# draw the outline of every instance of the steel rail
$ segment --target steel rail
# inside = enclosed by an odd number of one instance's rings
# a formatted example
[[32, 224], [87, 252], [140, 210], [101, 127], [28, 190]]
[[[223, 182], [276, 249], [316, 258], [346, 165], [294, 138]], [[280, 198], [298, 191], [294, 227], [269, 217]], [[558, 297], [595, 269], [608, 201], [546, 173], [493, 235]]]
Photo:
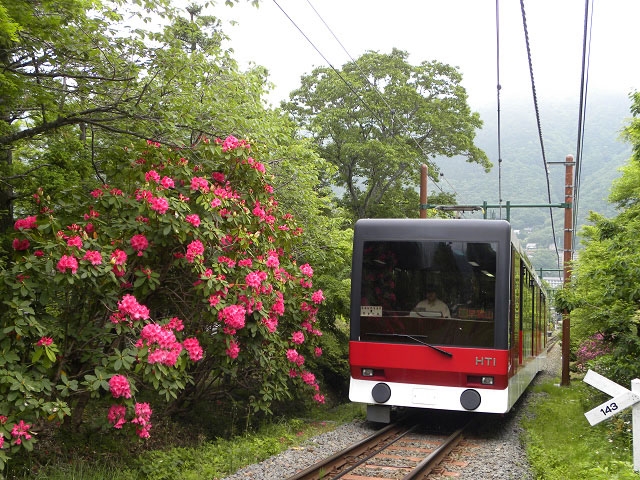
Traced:
[[[417, 427], [401, 427], [398, 422], [387, 426], [358, 442], [344, 449], [325, 459], [318, 462], [290, 477], [286, 480], [316, 480], [330, 478], [339, 478], [360, 464], [378, 453]], [[383, 447], [375, 448], [381, 445]], [[364, 459], [358, 459], [364, 456]]]
[[454, 449], [462, 439], [462, 434], [468, 425], [454, 432], [440, 445], [414, 468], [413, 470], [405, 475], [401, 480], [414, 480], [424, 478]]

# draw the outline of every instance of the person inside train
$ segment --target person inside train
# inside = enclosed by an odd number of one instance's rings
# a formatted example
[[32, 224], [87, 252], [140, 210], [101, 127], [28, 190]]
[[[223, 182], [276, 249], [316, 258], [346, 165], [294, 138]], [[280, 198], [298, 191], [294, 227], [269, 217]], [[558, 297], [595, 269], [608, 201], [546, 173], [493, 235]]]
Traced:
[[446, 303], [438, 298], [435, 287], [432, 285], [427, 285], [426, 292], [426, 298], [418, 303], [412, 310], [426, 316], [433, 316], [449, 318], [451, 316], [449, 308]]

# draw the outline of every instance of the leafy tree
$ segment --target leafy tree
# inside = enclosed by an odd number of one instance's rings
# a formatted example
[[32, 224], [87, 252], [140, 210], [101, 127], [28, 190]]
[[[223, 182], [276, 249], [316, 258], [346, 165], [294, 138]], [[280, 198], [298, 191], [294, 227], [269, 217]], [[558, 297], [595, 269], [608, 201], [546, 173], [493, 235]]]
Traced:
[[[228, 51], [221, 50], [222, 33], [216, 20], [189, 6], [189, 20], [182, 18], [163, 1], [132, 2], [142, 19], [145, 8], [161, 11], [169, 26], [159, 33], [124, 28], [129, 2], [70, 0], [62, 9], [50, 2], [14, 2], [6, 5], [0, 0], [0, 59], [4, 67], [0, 74], [0, 143], [0, 230], [5, 250], [0, 247], [0, 268], [4, 283], [0, 290], [0, 303], [15, 309], [14, 294], [26, 295], [36, 302], [27, 327], [29, 334], [7, 340], [6, 346], [23, 360], [31, 357], [34, 334], [47, 335], [39, 320], [64, 318], [72, 332], [100, 331], [89, 351], [98, 352], [113, 332], [99, 330], [97, 316], [123, 299], [113, 290], [118, 284], [110, 265], [90, 265], [80, 260], [77, 274], [91, 281], [92, 289], [57, 270], [53, 255], [68, 247], [49, 236], [69, 225], [81, 225], [89, 209], [89, 191], [104, 190], [110, 219], [124, 216], [105, 227], [100, 243], [111, 237], [115, 243], [133, 233], [139, 222], [125, 211], [136, 213], [137, 203], [113, 195], [104, 185], [130, 192], [141, 178], [128, 175], [132, 140], [153, 138], [178, 150], [188, 145], [205, 150], [198, 162], [212, 163], [204, 140], [234, 132], [251, 140], [252, 152], [275, 177], [269, 181], [274, 193], [273, 208], [294, 212], [307, 233], [282, 247], [288, 261], [315, 265], [314, 285], [328, 297], [327, 310], [318, 315], [317, 327], [339, 337], [334, 321], [348, 310], [350, 232], [329, 188], [317, 189], [319, 173], [327, 171], [326, 162], [313, 152], [308, 141], [295, 138], [294, 123], [279, 111], [267, 109], [260, 98], [265, 91], [266, 73], [260, 66], [242, 73]], [[134, 379], [132, 389], [144, 384], [139, 394], [153, 397], [152, 390], [164, 389], [167, 412], [177, 412], [195, 400], [230, 394], [266, 411], [271, 403], [284, 399], [283, 363], [229, 367], [208, 354], [196, 365], [154, 374], [169, 374], [169, 380]], [[7, 363], [7, 383], [15, 375], [32, 375], [39, 394], [23, 417], [37, 427], [53, 408], [73, 427], [96, 388], [104, 389], [105, 371], [89, 373], [91, 359], [78, 355], [56, 374], [40, 363], [56, 358], [52, 368], [60, 361], [54, 349], [80, 348], [77, 338], [66, 343], [66, 332], [55, 332], [52, 344], [43, 345], [36, 363]], [[189, 331], [204, 333], [202, 309], [208, 308], [177, 280], [169, 277], [178, 274], [168, 258], [177, 220], [166, 217], [138, 233], [158, 238], [141, 258], [131, 260], [127, 271], [139, 302], [150, 310], [153, 321], [166, 321], [163, 315], [175, 306]], [[38, 228], [23, 233], [32, 246], [49, 242], [42, 250], [49, 260], [43, 272], [41, 256], [16, 264], [13, 217], [33, 217], [36, 213], [31, 194], [38, 189], [45, 192], [54, 214], [49, 219], [38, 217]], [[325, 360], [306, 354], [307, 366], [338, 372], [346, 357], [343, 343]], [[251, 357], [246, 349], [240, 352], [256, 362], [271, 362], [274, 350], [268, 349]], [[239, 217], [216, 225], [218, 230], [237, 235]], [[94, 359], [108, 364], [113, 374], [111, 343]], [[82, 310], [67, 302], [77, 297], [87, 302]], [[69, 389], [56, 383], [73, 377]], [[307, 313], [291, 314], [301, 323], [313, 307]], [[258, 199], [262, 193], [250, 191], [244, 194]], [[100, 384], [92, 385], [86, 375], [93, 375]], [[89, 234], [82, 242], [99, 242]], [[252, 326], [251, 341], [260, 342]], [[6, 316], [8, 329], [16, 317]], [[252, 177], [238, 183], [249, 186]], [[16, 283], [19, 273], [26, 284]], [[142, 288], [144, 299], [137, 296]]]
[[[17, 1], [0, 2], [6, 21], [0, 21], [0, 148], [0, 174], [3, 179], [0, 191], [0, 232], [11, 227], [15, 200], [23, 198], [37, 182], [47, 187], [43, 182], [64, 183], [70, 172], [78, 172], [78, 180], [92, 172], [103, 180], [115, 145], [125, 145], [133, 138], [150, 139], [179, 146], [192, 144], [202, 135], [226, 137], [231, 131], [240, 136], [262, 141], [279, 128], [268, 124], [260, 98], [265, 89], [265, 71], [259, 67], [242, 74], [229, 53], [220, 47], [224, 35], [212, 16], [198, 16], [196, 7], [190, 8], [191, 20], [185, 20], [170, 5], [168, 0], [124, 1], [71, 0], [65, 3]], [[126, 25], [133, 17], [142, 25], [149, 11], [169, 24], [162, 32], [154, 32]]]
[[[454, 68], [435, 61], [413, 66], [407, 62], [408, 53], [395, 49], [389, 54], [369, 52], [335, 72], [328, 67], [320, 67], [301, 79], [301, 87], [293, 92], [284, 107], [313, 138], [321, 155], [337, 167], [328, 180], [343, 192], [342, 204], [355, 219], [374, 215], [397, 216], [416, 216], [418, 211], [417, 189], [420, 164], [438, 155], [450, 156], [460, 155], [489, 169], [491, 165], [485, 154], [473, 144], [476, 129], [482, 125], [479, 115], [470, 111], [465, 90], [461, 84], [461, 74]], [[430, 174], [437, 182], [439, 169], [431, 163]]]
[[112, 395], [112, 406], [104, 405], [104, 422], [118, 429], [130, 425], [143, 438], [149, 435], [151, 406], [183, 401], [185, 392], [193, 399], [205, 395], [229, 396], [240, 389], [254, 393], [249, 400], [251, 408], [267, 411], [272, 403], [290, 397], [292, 382], [306, 387], [318, 402], [323, 402], [316, 377], [308, 369], [310, 359], [321, 354], [317, 313], [324, 293], [313, 286], [313, 267], [296, 259], [303, 232], [290, 213], [282, 210], [273, 196], [272, 178], [265, 174], [265, 165], [251, 157], [249, 143], [230, 137], [223, 141], [205, 141], [192, 148], [170, 151], [151, 141], [138, 148], [129, 148], [124, 157], [128, 166], [112, 176], [112, 182], [88, 194], [79, 188], [67, 195], [67, 201], [80, 206], [84, 216], [70, 216], [66, 201], [51, 202], [41, 190], [34, 196], [34, 212], [15, 223], [12, 260], [0, 272], [0, 296], [3, 300], [0, 348], [0, 442], [11, 446], [0, 450], [0, 462], [7, 461], [7, 451], [33, 448], [33, 433], [52, 419], [67, 419], [72, 427], [80, 425], [87, 403]]
[[584, 247], [574, 265], [571, 290], [561, 292], [560, 301], [571, 309], [572, 322], [575, 332], [574, 343], [591, 342], [595, 334], [605, 344], [603, 350], [611, 353], [602, 356], [595, 365], [620, 382], [625, 383], [640, 375], [640, 308], [640, 260], [637, 253], [640, 248], [640, 188], [640, 122], [638, 118], [640, 111], [640, 94], [636, 93], [632, 95], [633, 105], [631, 109], [634, 118], [624, 132], [633, 145], [633, 155], [623, 170], [621, 178], [614, 183], [610, 199], [616, 205], [620, 212], [616, 217], [609, 218], [593, 213], [589, 216], [592, 224], [583, 228]]

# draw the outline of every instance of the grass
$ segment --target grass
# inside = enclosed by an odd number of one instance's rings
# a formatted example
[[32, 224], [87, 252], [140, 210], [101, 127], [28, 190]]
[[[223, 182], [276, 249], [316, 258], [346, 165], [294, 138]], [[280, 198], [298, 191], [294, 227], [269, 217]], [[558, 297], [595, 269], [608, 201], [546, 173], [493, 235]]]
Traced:
[[181, 480], [221, 479], [243, 467], [263, 460], [287, 449], [304, 443], [307, 439], [333, 429], [338, 425], [366, 416], [363, 405], [346, 404], [331, 410], [322, 408], [316, 409], [312, 418], [280, 419], [254, 432], [236, 436], [228, 440], [221, 439], [209, 442], [204, 442], [196, 447], [178, 447], [148, 451], [141, 454], [134, 458], [121, 458], [120, 463], [113, 454], [103, 458], [99, 453], [88, 458], [85, 454], [57, 456], [47, 465], [23, 464], [20, 470], [9, 470], [6, 480], [24, 480], [34, 478], [41, 480]]
[[[126, 451], [120, 456], [96, 448], [93, 455], [83, 453], [60, 455], [53, 455], [48, 465], [23, 465], [22, 471], [8, 471], [7, 480], [25, 480], [30, 477], [45, 480], [109, 480], [220, 479], [247, 465], [258, 462], [287, 449], [302, 444], [309, 438], [332, 429], [337, 425], [366, 416], [362, 405], [347, 404], [334, 409], [317, 409], [311, 418], [299, 419], [281, 419], [253, 432], [235, 436], [231, 439], [202, 442], [196, 446], [184, 446], [146, 451], [140, 454]], [[586, 420], [584, 413], [608, 399], [606, 395], [584, 383], [576, 377], [567, 388], [558, 386], [558, 379], [545, 381], [531, 388], [528, 410], [523, 420], [525, 442], [529, 459], [537, 480], [591, 480], [640, 479], [640, 475], [633, 472], [631, 417], [631, 409], [593, 427]]]
[[525, 431], [524, 439], [529, 460], [534, 470], [536, 479], [553, 480], [587, 480], [640, 479], [640, 475], [633, 472], [633, 461], [631, 419], [631, 409], [592, 427], [585, 418], [584, 413], [610, 398], [583, 382], [581, 378], [574, 378], [569, 386], [559, 387], [557, 378], [533, 387], [531, 393], [533, 399], [523, 424]]

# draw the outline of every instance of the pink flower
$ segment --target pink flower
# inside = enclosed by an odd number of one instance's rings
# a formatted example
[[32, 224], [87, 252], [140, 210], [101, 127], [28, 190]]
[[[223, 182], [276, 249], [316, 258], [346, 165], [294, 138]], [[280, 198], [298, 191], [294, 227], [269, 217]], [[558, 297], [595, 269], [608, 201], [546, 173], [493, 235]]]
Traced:
[[183, 341], [183, 345], [185, 349], [188, 353], [191, 360], [195, 362], [200, 360], [203, 356], [203, 350], [196, 338], [188, 338]]
[[260, 276], [257, 272], [250, 272], [250, 273], [246, 275], [245, 280], [246, 284], [251, 287], [255, 289], [259, 288], [262, 281], [261, 277]]
[[222, 203], [220, 199], [218, 198], [214, 198], [211, 202], [211, 207], [214, 208], [215, 208], [221, 205]]
[[145, 181], [149, 182], [152, 181], [159, 183], [160, 181], [160, 177], [158, 173], [154, 170], [149, 170], [145, 175]]
[[[177, 329], [181, 330], [183, 326], [181, 321], [175, 316], [169, 323], [163, 327], [155, 323], [151, 323], [144, 326], [141, 332], [141, 339], [137, 345], [138, 348], [142, 348], [146, 345], [149, 351], [147, 359], [149, 364], [159, 363], [168, 366], [175, 366], [184, 345], [177, 341], [173, 332], [169, 327], [173, 324]], [[184, 347], [188, 350], [189, 354], [193, 361], [199, 360], [202, 356], [202, 351], [196, 339], [186, 339]]]
[[[126, 269], [118, 265], [114, 265], [112, 270], [115, 276], [119, 278], [124, 276], [126, 273]], [[122, 284], [124, 288], [130, 288], [131, 284], [128, 282]], [[128, 287], [124, 286], [128, 284], [130, 286]]]
[[131, 393], [130, 386], [129, 382], [127, 378], [121, 375], [113, 375], [109, 381], [110, 390], [112, 394], [113, 398], [117, 398], [121, 397], [126, 398], [131, 398]]
[[274, 333], [276, 331], [278, 324], [278, 319], [274, 316], [270, 316], [267, 318], [263, 318], [262, 323], [266, 326], [270, 333]]
[[171, 329], [177, 331], [181, 331], [184, 329], [184, 325], [181, 319], [177, 317], [172, 317], [169, 322], [165, 327], [167, 329]]
[[[168, 332], [159, 325], [155, 323], [149, 323], [142, 328], [141, 334], [141, 338], [145, 340], [150, 344], [158, 343], [159, 344], [168, 345], [167, 336]], [[175, 341], [175, 336], [172, 340]]]
[[225, 181], [225, 174], [220, 172], [214, 172], [212, 175], [213, 180], [219, 183], [224, 183]]
[[246, 310], [242, 305], [230, 305], [224, 308], [218, 312], [218, 318], [228, 326], [235, 329], [242, 329], [245, 325], [245, 318]]
[[71, 237], [67, 239], [67, 245], [79, 248], [82, 248], [83, 244], [82, 238], [76, 235]]
[[230, 341], [229, 347], [226, 351], [227, 356], [231, 358], [231, 359], [235, 359], [239, 356], [240, 349], [238, 345], [234, 340]]
[[263, 219], [266, 215], [266, 213], [264, 209], [260, 206], [259, 202], [256, 202], [256, 206], [254, 208], [252, 213], [257, 217]]
[[301, 271], [303, 275], [310, 277], [314, 276], [313, 275], [313, 270], [311, 266], [307, 263], [305, 264], [300, 266], [300, 271]]
[[303, 380], [306, 384], [310, 385], [314, 385], [316, 380], [314, 374], [310, 372], [306, 371], [301, 374], [302, 381]]
[[148, 240], [144, 234], [136, 234], [130, 239], [130, 243], [133, 249], [141, 254], [147, 248], [149, 244]]
[[236, 137], [229, 135], [224, 141], [222, 145], [222, 151], [225, 152], [229, 150], [234, 149], [238, 147], [240, 143]]
[[30, 243], [28, 239], [22, 239], [14, 238], [12, 243], [12, 247], [17, 251], [23, 251], [28, 249], [30, 245]]
[[72, 256], [67, 255], [63, 255], [57, 264], [57, 268], [60, 273], [66, 273], [67, 270], [71, 270], [71, 273], [74, 274], [77, 272], [78, 267], [78, 263], [76, 258]]
[[111, 263], [115, 265], [122, 265], [126, 263], [127, 259], [127, 254], [123, 250], [117, 249], [112, 252], [111, 257]]
[[192, 225], [197, 228], [200, 224], [201, 222], [200, 217], [196, 214], [190, 214], [185, 217], [185, 221], [186, 221]]
[[161, 181], [161, 185], [165, 188], [174, 188], [175, 185], [174, 180], [167, 176], [164, 176]]
[[40, 257], [44, 256], [44, 252], [41, 250], [36, 250], [34, 253], [34, 254], [36, 257]]
[[118, 302], [118, 309], [122, 314], [127, 315], [134, 320], [144, 320], [148, 319], [150, 314], [149, 310], [146, 306], [139, 304], [136, 298], [133, 295], [127, 294], [123, 296], [120, 302]]
[[148, 403], [135, 403], [135, 417], [131, 421], [131, 423], [137, 424], [136, 432], [140, 438], [149, 438], [149, 431], [151, 427], [150, 416], [151, 418], [152, 411]]
[[193, 263], [197, 256], [201, 256], [204, 252], [204, 246], [200, 240], [193, 240], [187, 247], [186, 259], [189, 263]]
[[268, 257], [266, 264], [268, 268], [275, 268], [279, 267], [279, 260], [277, 255], [273, 255], [271, 253]]
[[22, 444], [22, 439], [28, 440], [33, 437], [27, 432], [31, 426], [30, 424], [26, 424], [22, 419], [18, 424], [14, 424], [14, 425], [11, 431], [11, 435], [13, 438], [13, 444], [18, 445]]
[[316, 402], [323, 404], [325, 403], [325, 396], [321, 394], [317, 393], [313, 397]]
[[316, 357], [320, 357], [321, 356], [323, 352], [321, 348], [320, 347], [316, 347], [314, 352]]
[[297, 331], [292, 334], [292, 342], [296, 344], [302, 344], [304, 341], [304, 335], [302, 331]]
[[199, 190], [204, 191], [208, 191], [208, 180], [202, 177], [193, 177], [191, 180], [190, 190], [194, 191]]
[[322, 290], [317, 290], [317, 291], [313, 293], [311, 298], [312, 300], [315, 304], [319, 304], [323, 302], [326, 299], [324, 298]]
[[155, 211], [161, 214], [165, 214], [169, 207], [169, 203], [167, 199], [162, 197], [153, 197], [149, 200], [150, 208]]
[[297, 350], [293, 349], [288, 349], [286, 353], [286, 356], [289, 361], [295, 364], [300, 355], [299, 354]]
[[273, 305], [271, 309], [271, 311], [275, 314], [279, 316], [283, 315], [285, 310], [284, 299], [283, 294], [280, 292], [276, 292], [277, 299], [275, 303]]
[[92, 250], [87, 250], [87, 251], [82, 259], [88, 261], [93, 265], [98, 265], [102, 264], [102, 256], [101, 252]]
[[179, 356], [182, 350], [182, 346], [179, 342], [175, 342], [168, 348], [158, 348], [150, 352], [147, 360], [149, 364], [153, 364], [158, 363], [168, 366], [175, 366], [177, 362]]
[[14, 227], [17, 230], [27, 230], [32, 229], [37, 227], [36, 216], [29, 216], [23, 219], [19, 219], [15, 222]]
[[37, 343], [36, 345], [39, 346], [49, 346], [53, 343], [53, 339], [50, 337], [42, 337]]
[[126, 412], [126, 407], [122, 405], [115, 405], [115, 404], [110, 407], [107, 418], [110, 423], [117, 429], [121, 429], [126, 422], [125, 418]]

